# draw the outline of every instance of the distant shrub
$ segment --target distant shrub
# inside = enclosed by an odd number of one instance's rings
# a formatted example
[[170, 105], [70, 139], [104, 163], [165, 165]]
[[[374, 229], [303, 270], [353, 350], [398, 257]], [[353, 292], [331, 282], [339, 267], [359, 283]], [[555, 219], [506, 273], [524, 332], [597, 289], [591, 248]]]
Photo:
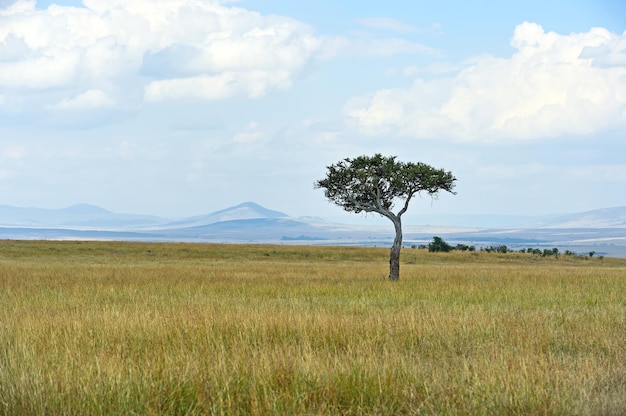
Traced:
[[429, 242], [428, 248], [429, 252], [450, 252], [453, 248], [451, 245], [444, 241], [441, 237], [435, 236], [434, 238], [433, 236], [433, 240], [430, 244]]
[[509, 248], [505, 245], [500, 245], [498, 246], [492, 246], [481, 248], [482, 251], [485, 251], [489, 253], [493, 252], [496, 253], [502, 253], [504, 254], [510, 252]]

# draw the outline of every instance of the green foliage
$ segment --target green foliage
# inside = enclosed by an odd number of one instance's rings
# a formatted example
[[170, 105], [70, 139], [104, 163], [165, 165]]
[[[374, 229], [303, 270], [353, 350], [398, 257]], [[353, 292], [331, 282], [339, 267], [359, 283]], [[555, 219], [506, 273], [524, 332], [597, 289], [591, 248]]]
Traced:
[[327, 174], [325, 178], [316, 182], [314, 187], [323, 189], [326, 197], [332, 202], [349, 212], [375, 212], [388, 217], [397, 200], [404, 200], [402, 211], [405, 211], [411, 198], [417, 193], [424, 192], [435, 198], [441, 190], [453, 193], [456, 178], [449, 172], [421, 163], [403, 162], [397, 161], [395, 156], [385, 157], [379, 153], [371, 157], [361, 156], [353, 159], [347, 158], [327, 167]]
[[[327, 167], [328, 171], [325, 178], [316, 182], [314, 187], [323, 189], [327, 199], [349, 212], [375, 212], [393, 221], [396, 234], [390, 253], [390, 267], [389, 280], [394, 281], [399, 280], [400, 260], [400, 253], [402, 246], [402, 233], [401, 216], [407, 211], [410, 201], [414, 195], [424, 192], [434, 198], [443, 190], [453, 193], [456, 178], [449, 172], [421, 163], [403, 162], [397, 161], [395, 156], [385, 157], [377, 153], [374, 157], [362, 156], [353, 159], [347, 158]], [[402, 202], [402, 207], [397, 213], [391, 212], [397, 200]]]
[[544, 249], [541, 255], [544, 257], [549, 257], [553, 256], [557, 258], [559, 257], [559, 252], [558, 248], [555, 248], [551, 249]]
[[454, 248], [454, 250], [459, 251], [469, 251], [473, 249], [473, 246], [467, 246], [469, 245], [458, 243]]
[[493, 252], [496, 253], [505, 254], [511, 252], [511, 250], [505, 245], [499, 245], [495, 246], [491, 245], [493, 246], [485, 247], [481, 248], [481, 251], [484, 251], [489, 253]]
[[431, 252], [449, 252], [454, 249], [454, 248], [442, 239], [441, 237], [435, 236], [434, 238], [433, 236], [433, 240], [428, 246], [428, 251]]

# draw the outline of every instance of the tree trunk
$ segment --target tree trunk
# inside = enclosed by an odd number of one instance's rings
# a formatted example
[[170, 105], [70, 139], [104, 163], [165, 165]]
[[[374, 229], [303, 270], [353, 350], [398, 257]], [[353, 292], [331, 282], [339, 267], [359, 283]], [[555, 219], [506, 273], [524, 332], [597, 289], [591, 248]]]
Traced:
[[392, 220], [394, 224], [396, 235], [390, 253], [390, 268], [389, 281], [398, 281], [400, 276], [399, 277], [400, 269], [400, 253], [402, 245], [402, 230], [400, 217], [399, 216]]

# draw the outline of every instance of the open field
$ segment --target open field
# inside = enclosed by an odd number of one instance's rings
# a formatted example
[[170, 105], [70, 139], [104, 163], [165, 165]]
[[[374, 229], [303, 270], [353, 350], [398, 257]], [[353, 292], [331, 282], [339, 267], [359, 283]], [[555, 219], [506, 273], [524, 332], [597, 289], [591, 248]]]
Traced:
[[190, 244], [0, 241], [0, 415], [197, 414], [238, 415], [296, 414], [609, 415], [626, 415], [626, 259], [542, 258], [526, 254], [440, 253], [403, 249], [400, 283], [388, 283], [388, 252], [387, 248], [263, 246]]

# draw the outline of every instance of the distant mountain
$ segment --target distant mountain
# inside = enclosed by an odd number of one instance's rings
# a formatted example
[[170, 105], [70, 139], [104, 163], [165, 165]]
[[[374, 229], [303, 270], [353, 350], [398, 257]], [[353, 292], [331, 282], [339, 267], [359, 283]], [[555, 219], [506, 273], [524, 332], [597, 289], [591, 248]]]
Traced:
[[[78, 204], [66, 208], [56, 209], [26, 208], [0, 205], [0, 227], [21, 227], [52, 228], [63, 227], [89, 229], [133, 230], [150, 228], [168, 230], [206, 226], [222, 222], [267, 219], [288, 219], [295, 220], [285, 213], [265, 208], [253, 202], [246, 202], [241, 204], [203, 215], [195, 216], [173, 221], [169, 219], [149, 215], [123, 214], [114, 213], [101, 207], [89, 204]], [[445, 215], [433, 215], [429, 216], [407, 215], [404, 221], [406, 225], [413, 224], [418, 226], [431, 225], [451, 227], [512, 228], [530, 229], [615, 228], [626, 228], [626, 207], [616, 207], [571, 214], [538, 217], [508, 216], [495, 215], [491, 216]], [[300, 223], [323, 225], [331, 222], [315, 217], [302, 217], [296, 220]], [[381, 224], [387, 225], [385, 220], [381, 220]], [[352, 225], [363, 225], [353, 221]]]
[[[60, 209], [21, 208], [0, 205], [0, 239], [56, 239], [138, 241], [170, 241], [193, 242], [352, 245], [389, 246], [395, 237], [391, 223], [338, 223], [315, 217], [291, 217], [284, 213], [268, 209], [252, 202], [248, 202], [211, 213], [175, 221], [149, 215], [117, 214], [95, 205], [80, 204]], [[433, 224], [441, 221], [438, 226], [422, 225], [427, 221], [419, 220], [406, 221], [404, 229], [404, 246], [427, 244], [436, 234], [452, 244], [462, 243], [482, 247], [497, 244], [504, 244], [511, 248], [544, 247], [578, 252], [593, 251], [611, 256], [626, 257], [626, 206], [565, 215], [537, 218], [529, 225], [513, 226], [513, 218], [498, 218], [499, 227], [468, 227], [461, 216], [429, 222]], [[484, 223], [488, 219], [479, 219]]]
[[159, 217], [147, 215], [123, 214], [117, 214], [100, 207], [88, 204], [78, 204], [66, 208], [56, 209], [26, 208], [0, 205], [0, 226], [19, 227], [73, 227], [102, 229], [107, 228], [131, 228], [161, 225], [169, 221]]
[[173, 229], [168, 234], [178, 239], [194, 239], [214, 241], [276, 241], [281, 240], [285, 235], [290, 236], [294, 234], [297, 236], [305, 234], [309, 236], [313, 235], [320, 239], [325, 239], [322, 235], [326, 230], [322, 230], [316, 229], [307, 223], [285, 217], [259, 218], [240, 219], [216, 222], [209, 224], [197, 226]]
[[615, 207], [570, 214], [562, 215], [524, 225], [525, 228], [548, 228], [552, 229], [557, 228], [567, 229], [576, 228], [626, 228], [626, 207]]
[[78, 204], [56, 211], [61, 211], [70, 215], [79, 215], [83, 216], [96, 215], [109, 215], [113, 213], [101, 207], [89, 204], [83, 203], [82, 204]]
[[172, 227], [179, 228], [184, 227], [186, 228], [207, 225], [227, 221], [258, 219], [283, 218], [289, 217], [287, 214], [277, 211], [267, 209], [253, 202], [247, 202], [221, 210], [205, 215], [196, 216], [173, 222], [167, 224], [168, 229]]
[[0, 227], [34, 227], [39, 228], [54, 227], [105, 229], [113, 230], [118, 229], [143, 229], [156, 227], [165, 229], [197, 227], [227, 221], [257, 219], [273, 219], [289, 217], [285, 213], [268, 209], [252, 202], [247, 202], [214, 212], [209, 214], [191, 217], [175, 221], [155, 216], [130, 214], [119, 214], [91, 204], [78, 204], [66, 208], [56, 209], [26, 208], [0, 205]]

